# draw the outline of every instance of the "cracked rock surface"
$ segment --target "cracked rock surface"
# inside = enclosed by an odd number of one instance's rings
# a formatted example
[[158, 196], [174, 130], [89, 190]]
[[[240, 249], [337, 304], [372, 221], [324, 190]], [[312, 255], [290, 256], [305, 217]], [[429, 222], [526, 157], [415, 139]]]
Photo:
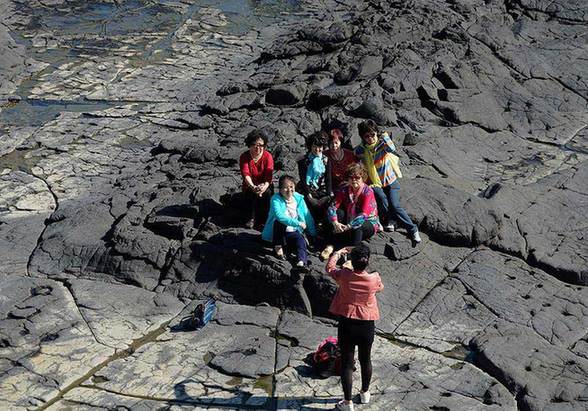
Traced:
[[[336, 335], [336, 323], [327, 310], [336, 288], [314, 252], [308, 274], [294, 271], [290, 263], [275, 259], [257, 231], [240, 228], [238, 160], [246, 133], [257, 128], [267, 133], [278, 176], [294, 172], [306, 136], [337, 119], [353, 145], [358, 144], [357, 123], [369, 117], [392, 134], [400, 154], [403, 173], [401, 202], [422, 233], [423, 242], [414, 247], [402, 229], [371, 238], [371, 269], [380, 273], [386, 289], [378, 296], [381, 314], [373, 351], [372, 402], [358, 410], [585, 410], [588, 406], [588, 79], [588, 9], [584, 1], [499, 0], [411, 1], [406, 2], [329, 0], [279, 2], [0, 0], [0, 361], [0, 409], [178, 409], [331, 409], [342, 394], [338, 377], [318, 378], [305, 361], [326, 336]], [[215, 319], [198, 331], [189, 330], [185, 321], [196, 305], [214, 295], [218, 301]]]

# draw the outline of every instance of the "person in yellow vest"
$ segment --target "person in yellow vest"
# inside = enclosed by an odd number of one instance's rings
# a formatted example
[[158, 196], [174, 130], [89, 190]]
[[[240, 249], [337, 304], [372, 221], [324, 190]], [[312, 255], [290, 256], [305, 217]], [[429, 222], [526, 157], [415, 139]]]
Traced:
[[398, 179], [402, 177], [398, 163], [399, 159], [395, 150], [395, 146], [387, 132], [380, 134], [376, 123], [371, 119], [358, 124], [358, 132], [362, 142], [354, 151], [356, 156], [364, 165], [368, 174], [369, 183], [373, 190], [378, 204], [380, 217], [386, 231], [394, 231], [393, 221], [396, 221], [407, 229], [412, 239], [417, 243], [421, 241], [417, 225], [413, 223], [411, 219], [400, 204], [400, 186]]

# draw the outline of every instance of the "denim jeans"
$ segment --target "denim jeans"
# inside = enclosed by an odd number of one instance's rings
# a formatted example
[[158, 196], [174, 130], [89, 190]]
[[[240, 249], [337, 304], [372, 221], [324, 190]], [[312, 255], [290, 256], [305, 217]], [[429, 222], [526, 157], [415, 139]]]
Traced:
[[399, 195], [400, 185], [397, 180], [385, 187], [373, 187], [374, 192], [378, 206], [378, 210], [383, 222], [388, 223], [395, 221], [408, 230], [411, 235], [418, 231], [418, 227], [414, 224], [404, 209], [400, 206], [400, 193]]
[[283, 224], [276, 220], [274, 223], [273, 232], [273, 245], [278, 245], [285, 246], [288, 248], [295, 248], [296, 250], [297, 259], [304, 262], [306, 265], [308, 262], [308, 254], [305, 237], [298, 231], [290, 232], [285, 231], [287, 227]]

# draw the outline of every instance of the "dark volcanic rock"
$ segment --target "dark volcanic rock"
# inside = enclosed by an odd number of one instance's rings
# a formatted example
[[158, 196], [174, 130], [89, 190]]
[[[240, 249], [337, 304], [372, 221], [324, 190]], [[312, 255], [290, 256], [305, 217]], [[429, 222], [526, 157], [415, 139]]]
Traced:
[[404, 184], [404, 201], [410, 214], [416, 214], [416, 220], [420, 221], [419, 226], [433, 238], [437, 239], [442, 243], [454, 245], [474, 245], [486, 243], [497, 234], [502, 218], [486, 201], [470, 194], [458, 190], [451, 186], [425, 178], [418, 178]]
[[[94, 2], [7, 2], [0, 4], [0, 69], [4, 76], [0, 89], [0, 273], [3, 277], [0, 326], [2, 408], [39, 407], [63, 395], [56, 408], [326, 408], [341, 391], [338, 378], [317, 379], [303, 359], [326, 337], [337, 333], [327, 308], [336, 288], [313, 251], [309, 273], [295, 271], [290, 263], [275, 259], [256, 231], [237, 228], [241, 221], [239, 158], [246, 135], [256, 128], [267, 134], [277, 176], [296, 173], [296, 160], [304, 151], [305, 137], [336, 121], [345, 132], [346, 145], [357, 145], [357, 123], [371, 118], [392, 135], [402, 160], [401, 203], [422, 231], [423, 242], [413, 245], [402, 228], [393, 233], [379, 233], [368, 241], [373, 254], [369, 270], [378, 271], [386, 288], [378, 295], [381, 313], [373, 355], [372, 403], [365, 409], [586, 409], [588, 244], [586, 240], [588, 139], [586, 7], [583, 1], [476, 1], [306, 1], [270, 6], [247, 2], [243, 16], [181, 1], [100, 3], [105, 23], [95, 32]], [[218, 298], [217, 317], [197, 332], [186, 329], [185, 320], [195, 305], [211, 296]], [[194, 300], [181, 314], [179, 299]], [[27, 55], [48, 62], [36, 65]]]

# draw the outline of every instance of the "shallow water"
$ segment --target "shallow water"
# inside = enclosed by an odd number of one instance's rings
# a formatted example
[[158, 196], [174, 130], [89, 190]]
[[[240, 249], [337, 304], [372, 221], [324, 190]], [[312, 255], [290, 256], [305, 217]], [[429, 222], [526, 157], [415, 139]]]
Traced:
[[[0, 108], [0, 133], [10, 127], [38, 126], [54, 119], [62, 112], [88, 112], [106, 109], [124, 104], [120, 101], [94, 101], [79, 99], [75, 101], [39, 99], [31, 98], [31, 91], [39, 84], [41, 76], [52, 73], [65, 63], [82, 63], [90, 56], [114, 56], [123, 54], [132, 60], [132, 64], [138, 67], [156, 63], [167, 56], [174, 32], [188, 19], [196, 19], [201, 8], [212, 8], [221, 10], [227, 19], [226, 25], [211, 27], [217, 33], [241, 34], [258, 27], [262, 27], [285, 18], [283, 13], [295, 12], [299, 7], [297, 0], [210, 0], [194, 1], [188, 4], [175, 0], [152, 1], [148, 0], [116, 0], [111, 2], [97, 1], [72, 1], [49, 8], [31, 8], [24, 5], [21, 13], [34, 16], [26, 27], [12, 34], [16, 41], [26, 46], [28, 55], [36, 60], [49, 64], [47, 68], [22, 83], [17, 91], [15, 100]], [[34, 47], [39, 33], [42, 40], [48, 38], [54, 42], [46, 47]]]

